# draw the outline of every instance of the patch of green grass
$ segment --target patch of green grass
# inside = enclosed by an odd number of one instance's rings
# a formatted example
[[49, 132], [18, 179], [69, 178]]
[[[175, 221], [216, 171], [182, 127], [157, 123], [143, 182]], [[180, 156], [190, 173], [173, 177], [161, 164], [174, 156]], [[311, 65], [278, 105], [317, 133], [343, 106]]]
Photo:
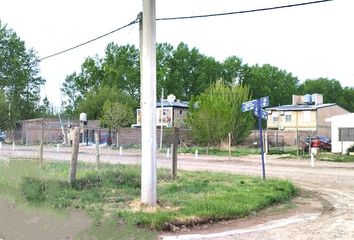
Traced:
[[354, 157], [353, 155], [349, 155], [343, 154], [343, 155], [331, 153], [321, 153], [316, 156], [316, 160], [324, 161], [341, 162], [354, 162]]
[[[101, 223], [89, 231], [101, 231], [102, 239], [109, 239], [104, 234], [106, 228], [115, 231], [127, 231], [135, 225], [146, 227], [150, 229], [167, 230], [169, 225], [191, 225], [212, 220], [232, 219], [242, 217], [276, 203], [285, 202], [296, 194], [296, 188], [288, 181], [271, 179], [264, 181], [260, 178], [221, 173], [203, 172], [193, 172], [179, 171], [177, 180], [172, 182], [169, 170], [158, 170], [158, 195], [159, 205], [155, 211], [150, 211], [140, 204], [140, 166], [102, 164], [98, 170], [94, 164], [79, 163], [77, 181], [70, 186], [66, 181], [69, 169], [67, 163], [46, 163], [42, 169], [33, 174], [24, 174], [17, 185], [21, 194], [26, 200], [35, 205], [41, 205], [57, 208], [80, 208], [92, 213], [100, 213], [111, 216], [111, 218], [99, 217]], [[119, 219], [123, 219], [125, 224], [121, 225]], [[34, 162], [34, 167], [39, 167]], [[125, 230], [119, 230], [121, 226]]]
[[[282, 147], [270, 147], [269, 150], [268, 154], [273, 155], [287, 155], [283, 157], [285, 158], [288, 157], [288, 158], [292, 157], [291, 158], [299, 156], [307, 155], [308, 157], [308, 153], [306, 150], [306, 152], [300, 147], [298, 152], [296, 146], [284, 146]], [[300, 153], [299, 154], [299, 155], [296, 154]]]
[[[180, 148], [178, 150], [179, 153], [188, 153], [195, 154], [196, 150], [198, 150], [198, 154], [201, 155], [224, 156], [229, 156], [229, 151], [227, 150], [221, 150], [214, 148], [210, 148], [207, 153], [207, 151], [206, 148], [198, 147], [191, 147], [187, 148], [184, 147]], [[238, 156], [243, 156], [259, 153], [258, 148], [240, 147], [242, 146], [234, 148], [233, 149], [231, 152], [231, 156], [237, 157]]]
[[[352, 155], [343, 154], [343, 155], [338, 154], [329, 152], [320, 152], [319, 154], [315, 155], [315, 159], [319, 161], [339, 162], [354, 162], [354, 156]], [[296, 154], [285, 154], [279, 157], [279, 159], [295, 159], [293, 158], [300, 159], [309, 159], [310, 157], [311, 156], [307, 153], [300, 152], [300, 155], [297, 156]]]

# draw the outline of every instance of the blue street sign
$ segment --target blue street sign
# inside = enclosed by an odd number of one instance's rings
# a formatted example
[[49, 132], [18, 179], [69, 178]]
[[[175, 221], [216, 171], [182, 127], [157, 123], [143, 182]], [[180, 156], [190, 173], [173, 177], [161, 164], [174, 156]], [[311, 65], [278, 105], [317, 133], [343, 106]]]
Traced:
[[263, 146], [262, 129], [262, 125], [261, 123], [262, 119], [268, 120], [268, 115], [266, 111], [261, 108], [269, 106], [269, 97], [267, 96], [262, 98], [254, 100], [249, 101], [244, 103], [242, 103], [242, 112], [253, 110], [254, 115], [258, 117], [258, 125], [260, 133], [260, 144], [262, 163], [262, 173], [264, 181], [266, 179], [265, 168], [264, 155]]
[[244, 112], [252, 110], [256, 107], [257, 103], [257, 100], [253, 100], [243, 103], [242, 104], [242, 112]]
[[260, 104], [262, 108], [264, 107], [268, 107], [269, 105], [269, 97], [268, 96], [260, 98]]
[[[262, 109], [260, 109], [261, 114], [261, 118], [265, 120], [269, 119], [268, 118], [268, 115], [266, 111]], [[258, 108], [254, 108], [254, 115], [258, 117]]]

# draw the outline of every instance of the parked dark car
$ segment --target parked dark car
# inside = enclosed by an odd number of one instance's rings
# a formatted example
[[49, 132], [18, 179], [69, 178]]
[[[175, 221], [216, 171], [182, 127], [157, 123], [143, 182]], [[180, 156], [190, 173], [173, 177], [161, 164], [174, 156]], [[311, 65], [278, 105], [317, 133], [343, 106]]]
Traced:
[[6, 137], [5, 133], [1, 131], [0, 132], [0, 142], [1, 142], [5, 141]]
[[331, 151], [331, 140], [328, 138], [324, 136], [312, 136], [310, 137], [306, 137], [304, 142], [303, 143], [303, 149], [306, 151], [310, 150], [309, 149], [309, 144], [311, 138], [311, 147], [316, 147], [320, 149], [320, 150]]

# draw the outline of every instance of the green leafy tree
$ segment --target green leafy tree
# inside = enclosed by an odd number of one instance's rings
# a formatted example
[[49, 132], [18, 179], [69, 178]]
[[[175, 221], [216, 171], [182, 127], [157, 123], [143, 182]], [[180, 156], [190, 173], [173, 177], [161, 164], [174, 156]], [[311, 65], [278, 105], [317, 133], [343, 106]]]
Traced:
[[231, 57], [226, 58], [222, 64], [222, 78], [225, 83], [229, 86], [230, 86], [243, 83], [246, 76], [245, 75], [247, 71], [247, 65], [243, 64], [241, 59], [235, 56], [231, 56]]
[[0, 131], [4, 130], [9, 128], [8, 123], [9, 119], [8, 110], [8, 103], [6, 101], [6, 96], [4, 91], [0, 90], [0, 125]]
[[81, 72], [76, 74], [76, 72], [66, 76], [66, 78], [61, 88], [61, 91], [66, 97], [64, 101], [64, 105], [66, 108], [67, 113], [72, 114], [77, 111], [77, 105], [79, 101], [83, 98], [83, 96], [89, 92], [94, 92], [99, 88], [104, 84], [102, 84], [104, 76], [101, 65], [101, 60], [96, 56], [95, 58], [87, 57], [81, 67]]
[[75, 111], [76, 113], [77, 107], [77, 102], [82, 98], [83, 92], [78, 84], [79, 80], [79, 76], [75, 73], [71, 73], [73, 74], [68, 75], [65, 80], [61, 88], [61, 92], [66, 96], [66, 98], [63, 103], [66, 109], [66, 112], [70, 115], [74, 114]]
[[314, 80], [309, 79], [302, 83], [299, 87], [299, 93], [302, 94], [312, 94], [316, 93], [323, 94], [323, 97], [324, 103], [336, 103], [339, 101], [342, 94], [342, 90], [343, 90], [341, 85], [340, 82], [334, 79], [323, 78], [320, 78], [316, 79], [312, 79]]
[[[95, 58], [86, 58], [81, 67], [81, 72], [77, 73], [73, 73], [67, 76], [61, 90], [65, 97], [65, 106], [68, 114], [77, 114], [78, 111], [91, 108], [91, 116], [98, 116], [96, 106], [84, 106], [86, 102], [94, 98], [95, 93], [101, 91], [106, 85], [113, 89], [118, 89], [121, 93], [123, 92], [133, 98], [139, 99], [140, 89], [140, 80], [139, 51], [132, 45], [121, 46], [111, 43], [106, 47], [105, 56], [101, 59], [96, 56]], [[99, 107], [102, 107], [104, 101], [98, 103]], [[105, 100], [112, 97], [107, 96], [102, 100]], [[92, 102], [88, 104], [94, 104]]]
[[102, 108], [102, 114], [100, 118], [100, 125], [109, 129], [110, 129], [110, 138], [112, 141], [113, 132], [117, 133], [116, 134], [115, 141], [117, 146], [119, 145], [118, 134], [120, 128], [129, 126], [133, 123], [134, 119], [134, 114], [130, 106], [126, 104], [124, 104], [120, 102], [111, 102], [110, 100], [106, 100]]
[[208, 146], [217, 145], [228, 136], [228, 132], [232, 134], [232, 143], [237, 143], [241, 142], [249, 135], [254, 123], [254, 119], [251, 113], [241, 113], [241, 104], [251, 99], [248, 86], [237, 85], [232, 87], [228, 87], [222, 82], [216, 82], [207, 89], [206, 92], [198, 96], [191, 101], [186, 121], [191, 128], [193, 137], [200, 144], [204, 144]]
[[287, 104], [291, 104], [292, 99], [292, 95], [297, 92], [298, 84], [298, 79], [291, 74], [285, 71], [286, 70], [281, 70], [276, 67], [267, 64], [260, 66], [256, 64], [256, 65], [250, 67], [246, 70], [245, 77], [242, 83], [244, 85], [248, 85], [254, 98], [260, 98], [265, 96], [269, 96], [271, 106], [283, 105]]
[[166, 88], [169, 93], [173, 93], [178, 98], [184, 100], [189, 100], [193, 96], [198, 95], [206, 90], [210, 84], [215, 83], [221, 76], [221, 71], [222, 69], [221, 64], [211, 57], [206, 56], [200, 53], [197, 48], [189, 49], [186, 43], [180, 43], [175, 50], [172, 51], [172, 56], [167, 63], [168, 67], [166, 72], [165, 83]]
[[127, 94], [121, 90], [114, 87], [106, 86], [102, 86], [95, 91], [87, 92], [78, 102], [77, 110], [74, 114], [78, 116], [82, 112], [86, 112], [88, 119], [99, 119], [102, 114], [102, 110], [104, 103], [108, 100], [112, 102], [120, 102], [128, 106], [132, 109], [136, 108], [138, 105], [137, 101]]
[[10, 110], [11, 122], [14, 122], [18, 120], [30, 118], [38, 116], [38, 109], [40, 97], [40, 87], [45, 83], [44, 79], [39, 76], [38, 62], [38, 57], [33, 49], [26, 49], [25, 43], [20, 39], [12, 29], [7, 29], [7, 26], [0, 21], [0, 87], [4, 92], [6, 96], [6, 100], [11, 106]]
[[337, 102], [338, 106], [339, 105], [350, 112], [354, 112], [354, 88], [352, 87], [345, 87], [342, 92], [342, 93]]
[[171, 89], [167, 88], [167, 78], [170, 73], [171, 69], [172, 54], [173, 50], [173, 46], [167, 43], [159, 43], [161, 44], [157, 44], [156, 51], [156, 55], [157, 63], [156, 68], [157, 66], [157, 96], [160, 100], [161, 96], [161, 88], [164, 88], [165, 92], [170, 93], [174, 93], [173, 89]]
[[119, 102], [113, 102], [113, 104], [110, 100], [106, 100], [104, 104], [102, 110], [103, 113], [101, 118], [100, 119], [100, 123], [101, 125], [110, 129], [115, 129], [117, 130], [122, 127], [126, 127], [131, 125], [133, 123], [134, 119], [134, 114], [130, 106], [127, 105]]
[[115, 44], [111, 43], [107, 46], [104, 59], [102, 61], [102, 69], [104, 73], [103, 84], [111, 86], [116, 86], [132, 97], [139, 98], [140, 96], [140, 63], [139, 59], [140, 54], [138, 49], [133, 45], [119, 46]]
[[48, 118], [52, 117], [56, 117], [56, 113], [54, 111], [53, 107], [50, 103], [47, 97], [46, 97], [42, 100], [42, 104], [38, 107], [38, 112], [39, 112], [41, 117], [45, 117]]

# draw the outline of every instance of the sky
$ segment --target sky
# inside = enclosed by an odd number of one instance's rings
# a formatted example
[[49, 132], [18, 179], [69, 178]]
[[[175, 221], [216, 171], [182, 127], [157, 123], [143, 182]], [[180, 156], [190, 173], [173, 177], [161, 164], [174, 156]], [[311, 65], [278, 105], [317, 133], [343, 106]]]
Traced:
[[[239, 56], [246, 64], [270, 64], [291, 73], [302, 81], [324, 77], [339, 80], [343, 87], [354, 87], [354, 69], [352, 60], [354, 55], [354, 33], [353, 29], [354, 17], [354, 0], [335, 0], [334, 1], [311, 5], [270, 11], [209, 18], [169, 21], [157, 21], [156, 26], [156, 41], [169, 43], [176, 47], [181, 42], [186, 43], [190, 48], [195, 47], [202, 53], [221, 61], [230, 56]], [[33, 48], [41, 58], [71, 47], [106, 33], [133, 21], [142, 9], [142, 0], [30, 0], [0, 0], [0, 20], [15, 32], [25, 43], [27, 48]], [[104, 56], [104, 50], [108, 43], [113, 42], [120, 45], [131, 44], [138, 46], [138, 25], [136, 24], [90, 44], [52, 58], [45, 59], [39, 65], [41, 76], [47, 80], [42, 90], [42, 96], [46, 96], [54, 106], [60, 106], [62, 98], [60, 88], [67, 75], [80, 71], [81, 65], [87, 57]], [[306, 2], [311, 0], [162, 0], [156, 0], [156, 18], [196, 15], [246, 10]]]

